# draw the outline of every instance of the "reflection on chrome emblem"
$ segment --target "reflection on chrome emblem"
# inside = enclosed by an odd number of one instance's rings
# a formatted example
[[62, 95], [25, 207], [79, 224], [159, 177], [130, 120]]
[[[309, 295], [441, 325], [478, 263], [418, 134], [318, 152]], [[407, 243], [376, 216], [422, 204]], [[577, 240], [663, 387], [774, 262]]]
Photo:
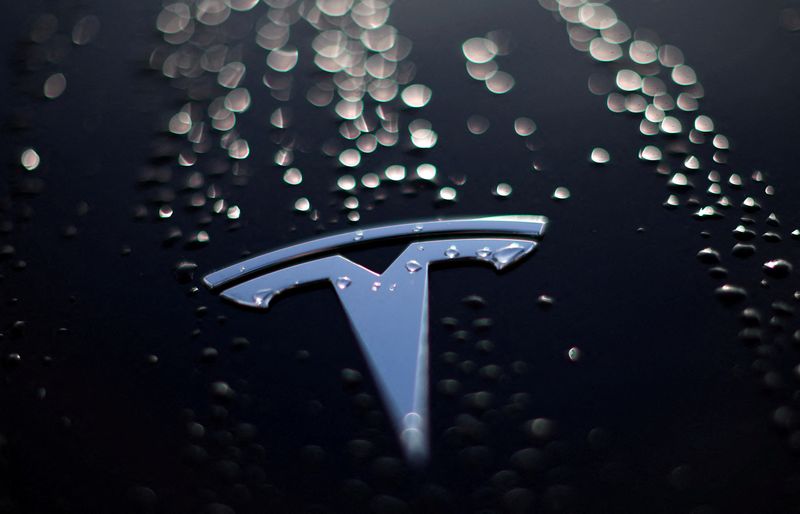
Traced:
[[[535, 248], [534, 238], [542, 235], [547, 221], [545, 217], [524, 215], [424, 221], [375, 227], [320, 238], [259, 255], [207, 275], [203, 280], [209, 288], [219, 288], [240, 280], [245, 280], [222, 291], [222, 296], [238, 304], [256, 308], [267, 308], [275, 295], [294, 287], [318, 281], [329, 281], [338, 295], [368, 362], [409, 461], [424, 462], [428, 454], [427, 429], [428, 377], [428, 265], [436, 261], [475, 260], [488, 263], [499, 270], [521, 259]], [[381, 275], [338, 255], [314, 256], [352, 246], [392, 238], [405, 238], [413, 241]], [[257, 276], [252, 275], [268, 268], [273, 271]]]

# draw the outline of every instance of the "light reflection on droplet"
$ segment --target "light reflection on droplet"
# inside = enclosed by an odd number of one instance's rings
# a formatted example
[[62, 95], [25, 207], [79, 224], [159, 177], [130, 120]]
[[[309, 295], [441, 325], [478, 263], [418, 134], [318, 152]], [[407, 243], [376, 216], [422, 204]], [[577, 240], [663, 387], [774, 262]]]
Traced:
[[600, 164], [604, 164], [610, 162], [610, 156], [609, 152], [605, 149], [600, 147], [596, 147], [591, 150], [590, 160], [595, 163]]
[[339, 177], [337, 181], [337, 185], [341, 190], [345, 191], [349, 191], [355, 188], [356, 184], [355, 178], [351, 175], [344, 175]]
[[647, 161], [658, 161], [662, 159], [662, 154], [661, 150], [657, 147], [652, 145], [648, 145], [641, 149], [639, 153], [639, 159]]
[[436, 178], [437, 171], [436, 167], [432, 164], [427, 163], [423, 163], [416, 168], [416, 172], [417, 176], [421, 179], [430, 181]]
[[624, 91], [630, 91], [630, 92], [639, 90], [642, 86], [642, 78], [639, 74], [632, 70], [624, 69], [617, 72], [616, 83], [618, 88]]
[[493, 93], [498, 94], [504, 94], [510, 91], [514, 86], [515, 80], [508, 72], [499, 71], [487, 79], [485, 83], [488, 90]]
[[553, 193], [552, 198], [556, 200], [565, 200], [570, 198], [571, 194], [570, 190], [566, 187], [560, 186], [555, 189]]
[[620, 59], [623, 54], [622, 48], [619, 45], [611, 43], [600, 37], [597, 37], [591, 41], [589, 48], [590, 55], [596, 60], [602, 62], [611, 62]]
[[490, 123], [486, 117], [478, 115], [471, 115], [467, 120], [467, 128], [469, 132], [476, 135], [480, 135], [484, 133], [488, 130]]
[[709, 117], [705, 115], [701, 115], [696, 118], [694, 123], [695, 129], [701, 132], [714, 132], [714, 124], [713, 120]]
[[696, 73], [690, 66], [681, 64], [673, 68], [671, 75], [672, 80], [678, 85], [687, 86], [694, 85], [697, 81]]
[[607, 29], [613, 26], [617, 23], [617, 18], [616, 14], [612, 8], [601, 3], [586, 3], [580, 7], [578, 14], [578, 21], [589, 28], [598, 30]]
[[66, 88], [66, 77], [61, 73], [56, 73], [47, 78], [44, 84], [43, 89], [44, 96], [49, 99], [55, 99], [62, 95]]
[[500, 183], [495, 186], [494, 190], [494, 194], [499, 197], [506, 197], [510, 196], [513, 190], [511, 185], [507, 183]]
[[432, 93], [430, 88], [421, 84], [413, 84], [404, 89], [401, 94], [401, 98], [408, 107], [417, 108], [425, 107], [431, 99]]
[[490, 61], [497, 55], [498, 49], [496, 43], [486, 38], [477, 37], [469, 39], [462, 44], [462, 51], [465, 57], [470, 61], [474, 63], [484, 63]]
[[517, 134], [524, 137], [529, 136], [535, 132], [537, 128], [536, 123], [532, 119], [524, 117], [520, 117], [515, 119], [514, 124], [514, 129]]
[[305, 212], [309, 211], [311, 207], [311, 202], [305, 197], [301, 197], [295, 201], [294, 206], [295, 210], [301, 212]]
[[380, 178], [377, 174], [373, 173], [368, 173], [361, 177], [361, 181], [362, 185], [366, 188], [372, 189], [377, 188], [380, 184]]
[[20, 159], [20, 163], [26, 170], [31, 171], [36, 169], [40, 164], [40, 157], [38, 153], [32, 148], [26, 148], [22, 153]]
[[406, 169], [403, 165], [389, 165], [383, 172], [387, 179], [394, 181], [402, 181], [406, 176]]
[[292, 167], [286, 170], [283, 176], [283, 179], [286, 184], [293, 185], [297, 185], [301, 184], [303, 179], [301, 171], [297, 168]]
[[439, 190], [438, 195], [439, 200], [446, 201], [456, 201], [457, 193], [455, 189], [451, 187], [444, 187]]
[[355, 167], [359, 165], [361, 161], [361, 155], [359, 151], [355, 149], [346, 149], [340, 153], [338, 158], [341, 165], [347, 167]]

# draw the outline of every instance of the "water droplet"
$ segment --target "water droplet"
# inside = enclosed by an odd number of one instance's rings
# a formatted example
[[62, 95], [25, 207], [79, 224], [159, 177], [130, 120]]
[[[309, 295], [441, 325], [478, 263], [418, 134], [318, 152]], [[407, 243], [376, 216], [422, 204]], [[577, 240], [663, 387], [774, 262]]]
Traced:
[[565, 200], [570, 198], [571, 194], [569, 189], [565, 187], [557, 187], [554, 191], [552, 198], [556, 200]]
[[492, 260], [498, 267], [502, 267], [516, 260], [525, 251], [525, 247], [517, 243], [512, 243], [495, 251], [492, 256]]
[[501, 197], [509, 197], [513, 190], [512, 186], [506, 183], [498, 183], [494, 190], [494, 195]]
[[271, 289], [264, 289], [258, 291], [254, 293], [252, 298], [255, 305], [259, 307], [267, 307], [272, 298], [275, 296], [275, 292]]
[[455, 245], [451, 245], [445, 250], [444, 254], [447, 258], [452, 259], [457, 258], [460, 254], [460, 253]]
[[567, 355], [569, 360], [573, 362], [576, 362], [580, 360], [582, 356], [582, 351], [577, 347], [572, 347], [568, 350]]
[[492, 250], [488, 247], [484, 247], [476, 251], [476, 254], [479, 259], [487, 259], [491, 256], [492, 252]]
[[341, 276], [337, 278], [335, 283], [337, 288], [340, 290], [344, 290], [345, 289], [352, 283], [351, 279], [347, 276]]
[[414, 260], [409, 260], [405, 265], [406, 268], [409, 273], [414, 273], [418, 271], [422, 268], [422, 266], [418, 261]]
[[765, 274], [777, 278], [784, 278], [792, 272], [793, 267], [791, 263], [784, 259], [774, 259], [764, 263], [762, 268]]
[[382, 284], [378, 281], [376, 281], [372, 284], [371, 289], [374, 293], [375, 292], [379, 290]]
[[725, 284], [715, 290], [715, 293], [722, 303], [731, 304], [739, 302], [747, 297], [747, 293], [745, 289], [741, 287], [729, 284]]
[[610, 162], [610, 156], [609, 152], [605, 149], [600, 147], [597, 147], [592, 149], [590, 156], [591, 161], [597, 164], [604, 164]]
[[32, 148], [28, 148], [22, 152], [20, 160], [22, 166], [27, 170], [31, 171], [35, 169], [39, 166], [40, 162], [40, 158], [38, 153]]
[[359, 230], [355, 232], [354, 237], [354, 241], [358, 241], [362, 240], [364, 236], [363, 231]]

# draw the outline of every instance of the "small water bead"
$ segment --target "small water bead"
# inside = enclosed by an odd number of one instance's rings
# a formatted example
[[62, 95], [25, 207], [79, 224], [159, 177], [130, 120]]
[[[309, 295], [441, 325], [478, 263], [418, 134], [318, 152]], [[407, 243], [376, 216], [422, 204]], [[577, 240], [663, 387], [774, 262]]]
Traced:
[[271, 300], [275, 295], [275, 291], [271, 289], [264, 289], [258, 291], [254, 293], [252, 299], [254, 304], [259, 307], [263, 306], [267, 306]]
[[709, 117], [705, 115], [700, 115], [695, 119], [694, 124], [695, 129], [701, 132], [706, 132], [706, 133], [714, 131], [714, 124], [713, 120]]
[[420, 179], [432, 181], [436, 178], [437, 171], [436, 167], [432, 164], [424, 163], [419, 165], [416, 169], [416, 174]]
[[570, 190], [567, 188], [562, 186], [558, 186], [554, 191], [552, 195], [552, 199], [559, 200], [565, 200], [570, 198], [571, 194]]
[[462, 51], [467, 60], [473, 63], [485, 63], [491, 61], [498, 54], [498, 48], [496, 44], [489, 39], [480, 37], [476, 37], [466, 40], [462, 45]]
[[712, 143], [714, 147], [720, 150], [728, 150], [730, 146], [729, 140], [726, 136], [719, 134], [715, 135]]
[[499, 183], [494, 190], [494, 194], [499, 197], [507, 197], [511, 195], [512, 191], [512, 186], [506, 183]]
[[516, 133], [520, 136], [524, 137], [529, 136], [534, 133], [537, 129], [537, 125], [532, 119], [524, 117], [520, 117], [515, 119], [514, 124], [514, 129]]
[[303, 179], [301, 171], [297, 168], [290, 168], [283, 174], [283, 180], [286, 184], [293, 185], [297, 185], [301, 184]]
[[687, 65], [681, 64], [673, 68], [671, 75], [672, 80], [678, 85], [687, 86], [694, 85], [697, 81], [697, 77], [694, 69]]
[[660, 124], [661, 131], [667, 134], [678, 134], [682, 132], [682, 126], [681, 122], [677, 118], [670, 116], [666, 116]]
[[597, 164], [604, 164], [610, 162], [610, 156], [609, 152], [605, 149], [600, 147], [596, 147], [591, 150], [590, 159], [591, 161]]
[[409, 107], [414, 108], [421, 108], [428, 104], [432, 96], [432, 92], [430, 88], [421, 84], [414, 84], [407, 87], [402, 91], [401, 96], [402, 101]]
[[351, 191], [356, 187], [357, 183], [355, 178], [351, 175], [343, 175], [337, 179], [337, 187], [344, 191]]
[[504, 94], [510, 91], [514, 87], [515, 83], [513, 76], [506, 72], [498, 71], [490, 77], [486, 79], [485, 84], [487, 89], [494, 94]]
[[361, 181], [362, 185], [366, 188], [371, 189], [377, 188], [380, 184], [380, 178], [377, 174], [373, 173], [368, 173], [361, 177]]
[[336, 287], [340, 290], [344, 290], [345, 289], [351, 285], [352, 281], [348, 276], [341, 276], [337, 278], [335, 283]]
[[701, 165], [699, 159], [695, 156], [692, 155], [687, 157], [684, 161], [684, 167], [691, 170], [695, 170], [700, 169]]
[[457, 192], [454, 188], [450, 187], [444, 187], [439, 190], [438, 195], [438, 199], [444, 201], [455, 201], [457, 196]]
[[402, 181], [406, 176], [406, 168], [401, 165], [390, 165], [384, 170], [384, 174], [387, 179], [394, 181]]
[[765, 274], [777, 278], [784, 278], [791, 274], [793, 267], [791, 263], [784, 259], [774, 259], [764, 263], [762, 268]]
[[747, 291], [741, 287], [729, 284], [726, 284], [714, 290], [716, 295], [720, 301], [726, 304], [732, 304], [744, 300], [747, 296]]
[[416, 260], [409, 260], [405, 265], [406, 270], [410, 273], [414, 273], [418, 271], [422, 268], [422, 265]]
[[348, 212], [346, 217], [349, 222], [354, 223], [358, 222], [360, 219], [360, 214], [356, 211], [351, 211], [349, 212]]
[[667, 200], [664, 201], [663, 206], [667, 208], [673, 208], [678, 207], [680, 203], [679, 199], [676, 195], [672, 194], [668, 196]]
[[307, 212], [311, 209], [311, 204], [309, 200], [305, 197], [301, 197], [295, 201], [294, 205], [294, 209], [300, 212]]
[[662, 159], [662, 153], [660, 149], [656, 146], [648, 145], [641, 149], [639, 153], [639, 159], [647, 161], [658, 161]]
[[267, 57], [267, 65], [276, 72], [287, 72], [293, 69], [297, 63], [299, 54], [297, 49], [293, 47], [285, 47], [276, 49], [270, 51]]
[[452, 259], [456, 258], [461, 254], [455, 245], [451, 245], [445, 250], [444, 254], [447, 258]]
[[382, 283], [378, 281], [374, 281], [371, 287], [371, 289], [373, 292], [377, 292], [380, 288], [382, 284]]
[[55, 99], [62, 95], [65, 90], [67, 85], [65, 76], [61, 73], [56, 73], [47, 78], [43, 87], [43, 93], [46, 98], [51, 99]]
[[338, 158], [341, 165], [347, 167], [355, 167], [359, 165], [361, 161], [361, 154], [358, 150], [354, 149], [346, 149], [340, 153]]
[[517, 243], [512, 243], [499, 249], [492, 254], [492, 261], [500, 266], [504, 266], [514, 261], [525, 251], [525, 247]]
[[26, 148], [22, 153], [20, 159], [20, 163], [26, 170], [30, 171], [34, 170], [39, 166], [41, 161], [38, 153], [32, 148]]
[[623, 55], [623, 51], [620, 45], [609, 42], [601, 37], [596, 37], [590, 42], [589, 51], [591, 57], [600, 62], [611, 62], [620, 59]]
[[568, 359], [572, 362], [576, 362], [580, 360], [582, 356], [582, 351], [577, 347], [572, 347], [568, 350], [567, 355]]
[[624, 69], [617, 72], [616, 79], [616, 85], [620, 90], [632, 92], [641, 89], [642, 85], [642, 78], [639, 74], [632, 70]]
[[480, 135], [484, 133], [488, 130], [490, 123], [488, 119], [482, 116], [478, 115], [473, 115], [468, 118], [467, 123], [467, 127], [469, 132], [476, 135]]
[[492, 250], [488, 247], [484, 247], [482, 248], [477, 250], [476, 252], [476, 256], [481, 259], [487, 259], [491, 256], [492, 252]]

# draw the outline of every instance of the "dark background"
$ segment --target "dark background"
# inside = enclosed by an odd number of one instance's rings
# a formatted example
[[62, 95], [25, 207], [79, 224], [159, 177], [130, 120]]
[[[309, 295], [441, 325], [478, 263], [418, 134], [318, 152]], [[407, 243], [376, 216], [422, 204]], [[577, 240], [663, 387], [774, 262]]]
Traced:
[[[534, 256], [506, 274], [475, 266], [437, 271], [431, 275], [431, 363], [432, 461], [425, 470], [406, 469], [362, 358], [333, 292], [322, 288], [280, 299], [266, 314], [239, 310], [198, 286], [202, 273], [237, 260], [243, 251], [262, 251], [325, 231], [349, 227], [331, 201], [336, 167], [317, 150], [298, 154], [295, 164], [305, 172], [302, 190], [283, 185], [266, 119], [278, 104], [252, 74], [253, 108], [242, 119], [252, 151], [245, 188], [222, 179], [229, 200], [243, 208], [239, 230], [217, 216], [206, 227], [212, 242], [199, 250], [161, 244], [168, 226], [179, 226], [188, 236], [207, 211], [181, 210], [186, 195], [177, 189], [175, 220], [157, 221], [149, 189], [136, 179], [172, 141], [163, 131], [167, 119], [186, 101], [183, 93], [146, 66], [147, 54], [160, 42], [155, 25], [159, 2], [6, 2], [2, 19], [3, 78], [0, 83], [4, 203], [2, 244], [14, 245], [15, 254], [2, 261], [0, 405], [1, 511], [14, 512], [582, 512], [786, 513], [798, 511], [800, 477], [792, 445], [794, 420], [775, 426], [796, 404], [796, 351], [789, 343], [797, 322], [780, 319], [757, 346], [739, 341], [738, 309], [724, 307], [712, 294], [719, 284], [694, 255], [709, 244], [721, 250], [732, 281], [746, 286], [766, 325], [773, 300], [789, 301], [798, 284], [793, 277], [761, 287], [761, 261], [800, 254], [788, 232], [799, 226], [797, 169], [800, 34], [780, 27], [780, 11], [798, 4], [784, 1], [617, 1], [612, 5], [631, 27], [648, 27], [683, 50], [707, 91], [701, 108], [734, 143], [729, 168], [745, 175], [760, 168], [778, 191], [758, 220], [775, 211], [785, 240], [777, 246], [759, 242], [757, 255], [741, 263], [728, 255], [739, 212], [718, 221], [694, 221], [691, 207], [664, 210], [665, 181], [635, 157], [645, 141], [632, 118], [611, 113], [585, 84], [598, 65], [570, 47], [563, 25], [533, 1], [409, 1], [396, 1], [389, 22], [414, 42], [415, 78], [435, 91], [423, 114], [439, 132], [440, 144], [426, 153], [395, 151], [369, 157], [364, 168], [434, 161], [442, 174], [467, 176], [455, 205], [437, 205], [432, 187], [408, 197], [388, 184], [386, 200], [361, 211], [361, 225], [437, 215], [531, 213], [549, 216], [552, 226]], [[43, 12], [55, 13], [68, 29], [82, 14], [97, 14], [102, 28], [93, 44], [72, 50], [56, 68], [69, 77], [65, 95], [49, 103], [37, 96], [50, 68], [31, 66], [30, 24]], [[512, 32], [512, 53], [498, 60], [518, 81], [512, 93], [495, 97], [464, 74], [460, 42], [498, 28]], [[298, 101], [294, 122], [312, 148], [335, 133], [334, 118]], [[30, 176], [17, 165], [20, 151], [31, 144], [42, 154], [42, 192], [24, 195]], [[511, 128], [518, 115], [536, 119], [541, 149], [531, 154]], [[292, 211], [291, 204], [301, 194], [322, 210], [318, 223]], [[472, 113], [487, 116], [493, 125], [483, 137], [467, 133], [464, 122]], [[172, 268], [182, 259], [198, 263], [192, 283], [178, 282]], [[593, 146], [608, 148], [613, 160], [600, 168], [586, 159]], [[556, 429], [547, 437], [532, 436], [529, 421], [549, 418]], [[222, 400], [209, 392], [214, 381], [226, 381], [237, 393]], [[344, 385], [340, 372], [349, 367], [364, 374], [362, 384]], [[250, 44], [243, 61], [263, 67], [264, 51]], [[501, 201], [490, 190], [501, 180], [513, 185], [514, 193]], [[436, 386], [446, 378], [460, 381], [458, 394], [443, 395]], [[561, 203], [549, 199], [555, 186], [569, 186], [573, 197]], [[438, 320], [454, 316], [465, 333], [455, 334]], [[475, 293], [488, 303], [477, 309], [460, 301]], [[540, 293], [556, 298], [552, 310], [536, 306]], [[201, 351], [218, 348], [216, 362], [202, 362]], [[583, 352], [578, 363], [564, 357], [573, 345]], [[489, 354], [474, 347], [483, 338], [495, 343]], [[391, 260], [394, 248], [363, 258]], [[487, 378], [487, 364], [501, 367], [500, 378]], [[472, 324], [481, 317], [494, 321], [488, 331]], [[132, 215], [139, 204], [150, 209], [144, 220]], [[236, 350], [235, 336], [249, 339], [248, 347]], [[444, 352], [456, 352], [458, 365], [445, 362]], [[542, 163], [542, 172], [530, 172], [532, 160]]]

